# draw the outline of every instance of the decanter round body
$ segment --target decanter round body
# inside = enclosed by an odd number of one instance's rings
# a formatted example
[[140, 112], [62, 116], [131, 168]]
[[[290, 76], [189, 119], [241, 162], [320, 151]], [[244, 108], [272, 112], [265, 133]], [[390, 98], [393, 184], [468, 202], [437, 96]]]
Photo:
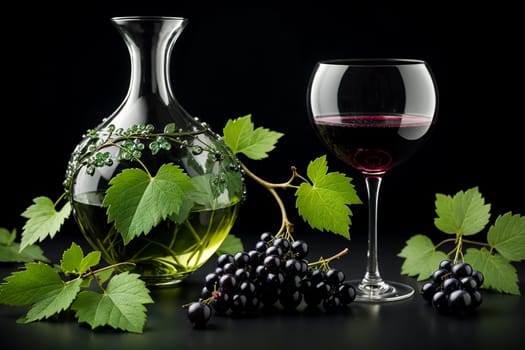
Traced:
[[85, 238], [94, 249], [100, 250], [107, 263], [132, 262], [131, 271], [138, 273], [149, 285], [170, 285], [180, 281], [204, 264], [216, 251], [227, 236], [236, 218], [244, 189], [240, 166], [236, 158], [219, 136], [212, 131], [207, 124], [189, 115], [176, 100], [171, 88], [169, 76], [169, 65], [173, 45], [186, 24], [186, 19], [173, 17], [119, 17], [111, 19], [124, 38], [131, 56], [131, 78], [128, 93], [121, 105], [96, 128], [89, 130], [72, 154], [67, 170], [65, 184], [74, 212], [75, 218]]

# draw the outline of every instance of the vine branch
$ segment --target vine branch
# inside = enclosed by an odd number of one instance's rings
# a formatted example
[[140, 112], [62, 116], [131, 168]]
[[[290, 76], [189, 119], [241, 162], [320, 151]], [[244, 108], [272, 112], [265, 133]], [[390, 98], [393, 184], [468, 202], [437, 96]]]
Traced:
[[330, 257], [325, 259], [321, 257], [318, 261], [313, 262], [307, 265], [310, 267], [314, 267], [318, 265], [327, 265], [332, 261], [336, 259], [339, 259], [345, 255], [350, 251], [348, 250], [350, 249], [346, 248], [344, 249], [338, 253]]
[[280, 188], [298, 188], [298, 186], [293, 185], [292, 182], [297, 178], [306, 181], [306, 179], [298, 174], [296, 168], [291, 166], [292, 174], [289, 180], [285, 182], [281, 183], [272, 183], [265, 180], [261, 178], [256, 175], [246, 167], [246, 165], [241, 162], [241, 166], [244, 171], [248, 176], [268, 190], [276, 200], [280, 210], [282, 219], [281, 226], [276, 234], [279, 235], [285, 233], [289, 233], [293, 232], [294, 224], [289, 220], [284, 203], [275, 189]]

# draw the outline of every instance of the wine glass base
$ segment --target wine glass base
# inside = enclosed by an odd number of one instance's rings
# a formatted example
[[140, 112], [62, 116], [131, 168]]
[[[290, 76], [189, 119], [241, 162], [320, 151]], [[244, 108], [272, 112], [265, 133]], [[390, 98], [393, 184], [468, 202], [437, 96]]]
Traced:
[[356, 293], [355, 302], [372, 303], [378, 303], [398, 301], [410, 298], [415, 294], [415, 290], [410, 285], [392, 281], [383, 281], [373, 284], [365, 283], [361, 280], [353, 280], [348, 282], [355, 287]]

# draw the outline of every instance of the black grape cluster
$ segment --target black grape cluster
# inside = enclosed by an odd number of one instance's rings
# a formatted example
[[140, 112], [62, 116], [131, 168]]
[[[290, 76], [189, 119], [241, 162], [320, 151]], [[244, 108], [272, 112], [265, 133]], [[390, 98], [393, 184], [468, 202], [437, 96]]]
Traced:
[[212, 312], [219, 315], [252, 316], [265, 307], [279, 307], [285, 310], [296, 310], [303, 302], [308, 307], [321, 307], [327, 312], [336, 312], [343, 309], [355, 299], [356, 292], [354, 287], [346, 282], [344, 272], [331, 268], [324, 264], [309, 264], [307, 257], [310, 248], [305, 241], [288, 239], [265, 232], [252, 250], [239, 252], [235, 254], [223, 254], [217, 257], [217, 266], [214, 271], [207, 274], [199, 301], [191, 303], [187, 310], [188, 319], [197, 327], [205, 326], [211, 317]]
[[482, 303], [482, 296], [480, 288], [484, 280], [483, 274], [479, 271], [473, 269], [471, 265], [465, 262], [459, 262], [454, 264], [452, 260], [444, 260], [439, 264], [439, 268], [434, 272], [430, 280], [422, 285], [421, 290], [422, 297], [427, 301], [438, 311], [444, 313], [451, 313], [455, 314], [466, 313], [473, 311]]

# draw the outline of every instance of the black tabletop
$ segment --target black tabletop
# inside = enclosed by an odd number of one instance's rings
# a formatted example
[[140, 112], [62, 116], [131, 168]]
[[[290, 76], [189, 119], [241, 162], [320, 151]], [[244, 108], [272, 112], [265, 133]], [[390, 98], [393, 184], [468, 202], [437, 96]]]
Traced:
[[[400, 349], [407, 347], [414, 349], [486, 349], [490, 348], [509, 349], [522, 349], [524, 344], [522, 335], [525, 317], [525, 299], [521, 296], [512, 296], [483, 290], [483, 303], [474, 314], [462, 317], [452, 317], [437, 313], [418, 294], [405, 301], [381, 304], [370, 304], [352, 303], [347, 311], [327, 315], [322, 311], [307, 312], [301, 308], [296, 313], [266, 312], [250, 318], [238, 318], [213, 316], [207, 328], [203, 330], [194, 329], [188, 320], [182, 305], [197, 299], [203, 284], [204, 276], [214, 268], [215, 260], [211, 260], [182, 283], [173, 288], [151, 289], [151, 295], [156, 303], [147, 305], [147, 321], [143, 334], [136, 334], [107, 330], [92, 330], [87, 326], [78, 324], [74, 318], [65, 316], [29, 324], [17, 324], [16, 320], [25, 312], [22, 308], [0, 306], [0, 327], [4, 344], [9, 344], [11, 349], [215, 349], [289, 349], [291, 345], [295, 349]], [[347, 246], [351, 252], [339, 260], [333, 261], [332, 266], [345, 270], [347, 278], [360, 278], [364, 268], [366, 235], [355, 233], [351, 242], [331, 234], [313, 233], [301, 238], [310, 242], [312, 249], [309, 256], [329, 256]], [[396, 255], [405, 243], [399, 236], [388, 236], [380, 237], [380, 268], [384, 278], [403, 281], [418, 289], [422, 283], [400, 274], [401, 259]], [[45, 250], [51, 259], [59, 258], [62, 251], [71, 243], [63, 237], [43, 244]], [[0, 266], [1, 278], [11, 273], [16, 266]], [[522, 264], [516, 264], [520, 280], [525, 282], [525, 270]], [[244, 239], [246, 245], [252, 244], [253, 236]], [[524, 288], [522, 283], [519, 289], [523, 295]], [[79, 244], [85, 244], [79, 237]]]
[[[174, 59], [174, 90], [182, 105], [220, 131], [228, 119], [252, 113], [258, 125], [287, 134], [270, 159], [253, 166], [260, 177], [273, 181], [286, 181], [291, 164], [304, 171], [309, 161], [326, 152], [307, 123], [306, 85], [313, 66], [319, 59], [353, 57], [396, 57], [419, 58], [429, 61], [440, 88], [439, 120], [432, 139], [416, 158], [391, 173], [383, 186], [382, 204], [393, 209], [381, 211], [380, 217], [402, 230], [390, 235], [387, 225], [380, 225], [380, 268], [384, 278], [404, 281], [418, 289], [421, 283], [400, 274], [402, 261], [397, 254], [412, 231], [432, 225], [434, 193], [452, 194], [478, 185], [497, 216], [511, 210], [524, 216], [525, 187], [514, 169], [523, 162], [523, 140], [521, 92], [508, 78], [518, 81], [523, 72], [516, 57], [521, 57], [522, 38], [521, 11], [508, 5], [459, 2], [389, 1], [321, 1], [314, 5], [281, 1], [274, 6], [256, 6], [245, 0], [242, 6], [227, 6], [224, 2], [142, 1], [103, 1], [76, 8], [50, 3], [11, 2], [11, 13], [23, 13], [19, 21], [1, 21], [4, 43], [2, 82], [9, 94], [2, 101], [5, 110], [0, 141], [2, 195], [3, 201], [1, 228], [23, 227], [21, 213], [38, 195], [58, 196], [69, 156], [82, 135], [112, 113], [125, 96], [129, 82], [129, 56], [121, 37], [109, 22], [112, 16], [141, 15], [172, 15], [190, 18], [190, 24], [178, 41]], [[273, 313], [250, 318], [213, 317], [207, 330], [193, 330], [181, 306], [198, 298], [205, 274], [213, 269], [213, 260], [175, 288], [151, 290], [155, 304], [147, 304], [148, 318], [143, 334], [96, 330], [78, 324], [74, 318], [63, 317], [24, 325], [15, 323], [25, 310], [0, 305], [1, 349], [9, 349], [291, 349], [523, 349], [525, 297], [483, 291], [483, 303], [474, 315], [459, 318], [438, 314], [417, 295], [406, 301], [377, 305], [353, 303], [346, 313], [331, 314], [298, 312], [294, 314]], [[352, 231], [352, 242], [330, 234], [297, 234], [312, 244], [312, 256], [329, 256], [348, 246], [351, 253], [333, 264], [345, 271], [348, 279], [362, 278], [365, 262], [366, 232]], [[272, 196], [257, 196], [257, 186], [249, 185], [249, 198], [242, 215], [249, 224], [266, 226], [279, 219]], [[46, 255], [56, 263], [73, 238], [85, 246], [83, 238], [61, 233], [57, 238], [43, 243]], [[525, 292], [525, 264], [516, 264], [522, 296]], [[0, 264], [1, 279], [19, 267]], [[330, 167], [349, 170], [330, 157]], [[258, 233], [243, 232], [248, 245]], [[365, 198], [363, 181], [358, 181], [361, 198]], [[358, 213], [355, 221], [366, 222], [366, 217]]]

